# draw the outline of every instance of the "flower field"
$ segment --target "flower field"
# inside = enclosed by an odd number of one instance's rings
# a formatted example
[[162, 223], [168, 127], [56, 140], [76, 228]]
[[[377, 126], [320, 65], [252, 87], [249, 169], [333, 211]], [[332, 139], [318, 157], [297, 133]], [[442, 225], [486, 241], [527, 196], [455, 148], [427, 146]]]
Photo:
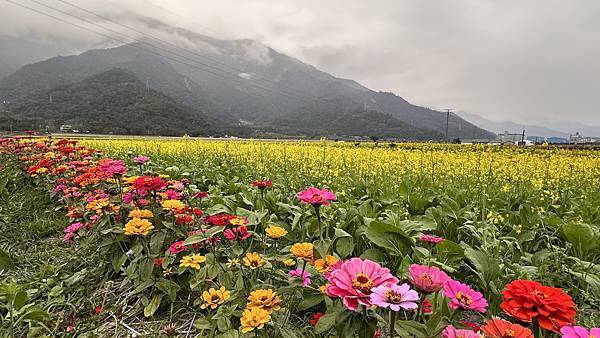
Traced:
[[[0, 209], [1, 232], [28, 235], [19, 219], [60, 213], [54, 234], [48, 230], [46, 236], [57, 240], [39, 243], [51, 256], [50, 262], [36, 263], [13, 243], [3, 241], [0, 253], [0, 270], [7, 272], [0, 288], [2, 330], [12, 335], [65, 336], [289, 337], [600, 337], [600, 151], [533, 146], [526, 148], [471, 145], [248, 141], [125, 139], [50, 140], [24, 137], [1, 139], [0, 196], [13, 208]], [[22, 199], [10, 199], [26, 185], [28, 200], [50, 199], [35, 212], [27, 212]]]

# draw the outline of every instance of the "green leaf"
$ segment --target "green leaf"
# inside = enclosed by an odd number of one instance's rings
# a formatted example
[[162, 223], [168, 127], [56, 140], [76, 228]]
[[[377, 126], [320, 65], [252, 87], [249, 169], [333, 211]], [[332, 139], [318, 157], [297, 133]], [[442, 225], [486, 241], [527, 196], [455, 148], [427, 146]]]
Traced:
[[482, 251], [475, 250], [471, 248], [467, 248], [465, 251], [465, 255], [471, 263], [475, 266], [478, 273], [480, 277], [486, 285], [490, 284], [493, 281], [499, 276], [500, 271], [500, 267], [498, 261], [494, 258], [490, 256], [486, 253]]
[[337, 313], [328, 313], [330, 314], [326, 314], [320, 318], [315, 327], [315, 334], [320, 334], [324, 333], [328, 331], [333, 327], [336, 322]]
[[598, 230], [587, 224], [571, 222], [565, 224], [561, 226], [562, 232], [568, 241], [573, 244], [574, 247], [579, 256], [583, 256], [589, 251], [594, 249], [598, 247], [599, 243], [600, 235]]
[[336, 243], [336, 250], [338, 254], [339, 254], [341, 258], [344, 258], [352, 254], [355, 245], [354, 244], [354, 239], [351, 237], [345, 237], [343, 238], [339, 238]]
[[208, 319], [204, 318], [198, 318], [193, 324], [196, 329], [201, 330], [212, 330], [214, 329], [214, 325]]
[[184, 242], [185, 245], [189, 245], [199, 243], [204, 241], [224, 231], [226, 227], [216, 226], [211, 228], [205, 233], [202, 233], [190, 236]]
[[411, 248], [414, 244], [413, 239], [407, 235], [402, 229], [393, 225], [377, 221], [372, 221], [367, 228], [365, 232], [366, 237], [375, 244], [389, 250], [396, 255], [404, 255], [411, 251]]
[[145, 317], [149, 317], [153, 315], [159, 307], [163, 296], [162, 294], [154, 294], [151, 299], [149, 303], [145, 306], [144, 311], [144, 315]]
[[180, 286], [175, 282], [171, 280], [166, 279], [162, 278], [164, 279], [160, 279], [156, 284], [156, 287], [170, 298], [171, 301], [174, 302], [176, 298], [176, 293], [180, 290]]
[[161, 251], [166, 235], [166, 233], [162, 231], [156, 233], [152, 235], [150, 242], [150, 251], [153, 253], [158, 253]]
[[14, 263], [12, 259], [4, 250], [0, 249], [0, 270], [11, 270], [15, 268], [15, 267]]
[[154, 268], [154, 264], [152, 259], [146, 257], [140, 260], [138, 266], [139, 271], [138, 269], [139, 276], [141, 280], [147, 280], [152, 278], [152, 273]]
[[19, 316], [18, 322], [28, 321], [41, 322], [45, 320], [49, 315], [47, 312], [40, 308], [36, 307], [29, 308], [20, 318]]

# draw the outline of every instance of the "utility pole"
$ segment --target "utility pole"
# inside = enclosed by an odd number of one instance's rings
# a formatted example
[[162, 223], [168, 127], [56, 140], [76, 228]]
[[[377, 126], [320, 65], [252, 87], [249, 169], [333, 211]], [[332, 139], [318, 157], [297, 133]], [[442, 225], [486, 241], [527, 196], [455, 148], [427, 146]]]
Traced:
[[449, 121], [450, 113], [452, 109], [445, 109], [446, 111], [446, 130], [445, 134], [446, 138], [446, 142], [449, 142]]
[[521, 145], [524, 145], [525, 132], [525, 128], [523, 128], [522, 133]]

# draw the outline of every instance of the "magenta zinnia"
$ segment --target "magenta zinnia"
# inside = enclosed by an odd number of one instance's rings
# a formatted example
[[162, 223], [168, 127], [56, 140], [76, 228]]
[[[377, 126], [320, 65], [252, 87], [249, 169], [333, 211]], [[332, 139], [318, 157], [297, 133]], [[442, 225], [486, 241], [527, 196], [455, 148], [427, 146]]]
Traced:
[[393, 311], [397, 312], [401, 309], [408, 310], [413, 310], [418, 308], [417, 303], [419, 299], [418, 293], [410, 288], [408, 284], [405, 283], [401, 285], [389, 284], [381, 285], [372, 289], [371, 292], [370, 299], [373, 304], [380, 307], [389, 308]]
[[472, 310], [484, 313], [486, 312], [487, 302], [481, 293], [473, 290], [470, 286], [466, 285], [454, 280], [449, 280], [444, 285], [444, 295], [450, 299], [449, 307], [454, 310], [461, 308], [467, 310]]
[[473, 331], [469, 330], [462, 329], [458, 329], [451, 325], [448, 325], [442, 332], [442, 337], [445, 338], [481, 338], [481, 335]]
[[589, 330], [583, 327], [579, 326], [564, 326], [560, 329], [561, 335], [562, 333], [562, 338], [600, 338], [600, 328], [593, 328]]
[[451, 279], [442, 271], [439, 268], [435, 267], [426, 266], [422, 265], [412, 264], [409, 268], [409, 279], [412, 285], [421, 290], [430, 293], [438, 291], [442, 289], [446, 281]]
[[303, 191], [302, 191], [297, 194], [297, 198], [303, 202], [315, 206], [319, 206], [323, 205], [325, 206], [329, 206], [331, 201], [337, 201], [337, 196], [333, 193], [327, 189], [319, 189], [314, 187], [310, 187]]
[[328, 296], [341, 298], [345, 306], [350, 310], [357, 311], [358, 305], [371, 306], [372, 304], [370, 297], [372, 289], [387, 283], [396, 284], [399, 280], [391, 274], [389, 270], [372, 261], [358, 258], [353, 258], [346, 261], [338, 268], [332, 271], [328, 277], [329, 285], [325, 291]]

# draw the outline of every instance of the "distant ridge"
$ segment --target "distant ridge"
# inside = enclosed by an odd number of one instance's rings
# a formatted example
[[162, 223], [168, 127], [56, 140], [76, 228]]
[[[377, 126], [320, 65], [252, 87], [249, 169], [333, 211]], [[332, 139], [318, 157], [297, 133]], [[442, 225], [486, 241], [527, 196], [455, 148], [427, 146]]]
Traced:
[[[0, 100], [17, 101], [29, 96], [45, 93], [57, 87], [73, 84], [97, 74], [118, 68], [131, 72], [142, 84], [146, 84], [157, 93], [162, 93], [191, 111], [202, 113], [215, 127], [215, 133], [225, 133], [238, 136], [291, 135], [299, 137], [372, 137], [396, 139], [423, 139], [440, 140], [445, 138], [446, 114], [411, 104], [395, 94], [370, 90], [352, 80], [338, 78], [319, 70], [312, 66], [278, 52], [257, 41], [249, 40], [220, 40], [185, 31], [186, 37], [192, 44], [194, 54], [188, 53], [187, 65], [174, 61], [175, 57], [167, 52], [174, 48], [145, 39], [113, 48], [91, 50], [78, 55], [56, 57], [25, 66], [0, 81]], [[453, 114], [449, 119], [448, 138], [492, 138], [493, 134]], [[211, 63], [217, 71], [208, 72], [199, 64], [202, 56], [219, 61]]]

